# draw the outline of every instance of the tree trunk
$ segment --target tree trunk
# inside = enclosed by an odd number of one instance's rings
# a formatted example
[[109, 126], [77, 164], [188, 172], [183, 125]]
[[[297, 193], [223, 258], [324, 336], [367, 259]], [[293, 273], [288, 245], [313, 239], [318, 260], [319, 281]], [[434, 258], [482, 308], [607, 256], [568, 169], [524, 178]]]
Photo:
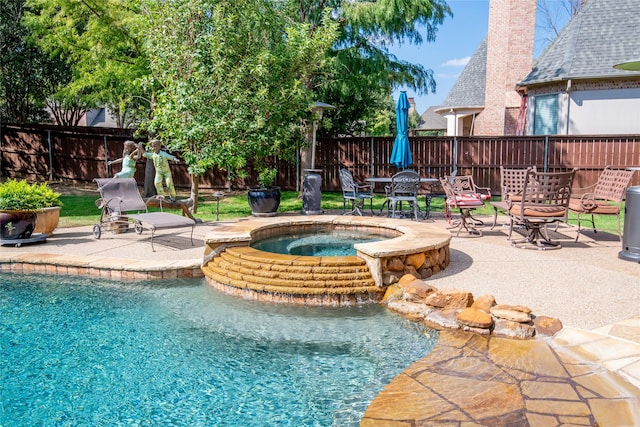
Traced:
[[193, 200], [193, 204], [190, 208], [191, 212], [194, 214], [198, 213], [197, 212], [199, 192], [199, 178], [198, 176], [190, 175], [191, 183], [190, 199]]

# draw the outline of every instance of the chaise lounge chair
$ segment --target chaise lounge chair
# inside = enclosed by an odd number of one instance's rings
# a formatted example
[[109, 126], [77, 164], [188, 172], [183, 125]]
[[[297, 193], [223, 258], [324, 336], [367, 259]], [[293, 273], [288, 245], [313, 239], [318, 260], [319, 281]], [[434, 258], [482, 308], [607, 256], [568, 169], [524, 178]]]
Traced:
[[144, 228], [151, 231], [151, 247], [154, 252], [153, 239], [156, 230], [184, 227], [191, 227], [191, 242], [193, 246], [193, 231], [196, 223], [193, 219], [171, 213], [161, 212], [148, 212], [147, 205], [141, 197], [135, 179], [131, 178], [97, 178], [96, 181], [101, 198], [96, 201], [96, 205], [101, 209], [101, 216], [99, 224], [94, 225], [93, 230], [94, 237], [99, 240], [103, 229], [118, 230], [128, 227], [129, 222], [133, 222], [136, 233], [141, 234]]

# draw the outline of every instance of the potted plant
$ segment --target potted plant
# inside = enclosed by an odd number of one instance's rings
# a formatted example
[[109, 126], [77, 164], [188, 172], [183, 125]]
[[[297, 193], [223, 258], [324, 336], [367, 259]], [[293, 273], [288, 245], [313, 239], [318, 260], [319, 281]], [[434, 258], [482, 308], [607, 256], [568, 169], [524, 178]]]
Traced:
[[45, 183], [36, 183], [30, 184], [25, 180], [10, 179], [0, 185], [0, 238], [5, 239], [27, 239], [34, 233], [40, 233], [50, 235], [58, 225], [60, 208], [62, 204], [60, 200], [60, 194], [54, 191]]
[[248, 189], [248, 202], [254, 216], [272, 216], [276, 215], [281, 199], [280, 188], [273, 185], [278, 171], [274, 168], [264, 167], [259, 170], [258, 180], [259, 186]]

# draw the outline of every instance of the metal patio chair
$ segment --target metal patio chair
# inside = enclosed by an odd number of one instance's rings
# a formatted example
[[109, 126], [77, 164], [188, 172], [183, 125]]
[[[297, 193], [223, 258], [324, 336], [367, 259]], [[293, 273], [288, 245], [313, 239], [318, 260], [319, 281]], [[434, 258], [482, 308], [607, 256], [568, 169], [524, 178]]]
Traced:
[[552, 242], [545, 231], [545, 227], [550, 223], [567, 222], [569, 201], [571, 194], [575, 169], [569, 172], [537, 172], [532, 169], [527, 169], [521, 200], [517, 202], [513, 202], [509, 210], [509, 214], [513, 222], [524, 226], [529, 231], [525, 238], [512, 242], [512, 246], [528, 249], [536, 249], [541, 250], [562, 248], [560, 244]]
[[634, 173], [634, 170], [618, 169], [611, 169], [608, 165], [602, 172], [598, 178], [597, 182], [591, 186], [582, 188], [573, 188], [574, 192], [583, 192], [589, 190], [579, 197], [571, 198], [568, 209], [577, 215], [578, 225], [578, 232], [575, 240], [577, 243], [581, 230], [581, 215], [590, 215], [591, 219], [586, 221], [591, 222], [592, 229], [597, 232], [594, 220], [594, 215], [615, 215], [617, 218], [617, 229], [619, 238], [622, 242], [621, 220], [620, 216], [622, 204], [626, 190], [630, 183]]
[[[513, 223], [512, 218], [507, 214], [512, 203], [515, 203], [521, 200], [523, 190], [527, 172], [527, 168], [505, 168], [500, 165], [501, 187], [501, 199], [498, 201], [490, 201], [489, 204], [494, 208], [494, 216], [493, 223], [491, 230], [495, 228], [497, 221], [498, 210], [504, 212], [509, 217], [509, 230], [508, 239], [511, 239], [513, 228]], [[535, 166], [530, 169], [537, 171]]]
[[[461, 231], [465, 232], [467, 237], [480, 237], [483, 233], [475, 227], [485, 225], [482, 221], [477, 219], [472, 216], [471, 212], [476, 209], [483, 206], [485, 201], [491, 198], [490, 191], [488, 188], [476, 186], [471, 176], [466, 175], [464, 176], [446, 176], [439, 179], [447, 197], [445, 201], [445, 217], [451, 225], [448, 228], [457, 230], [456, 236], [459, 236]], [[452, 209], [458, 209], [460, 214], [460, 218], [454, 221], [452, 217]]]
[[[373, 184], [366, 184], [355, 182], [352, 172], [345, 168], [340, 168], [340, 179], [343, 195], [343, 215], [356, 214], [362, 216], [362, 211], [365, 201], [369, 199], [370, 208], [372, 215], [374, 214], [372, 205], [373, 197]], [[349, 201], [351, 210], [347, 212], [347, 201]]]
[[388, 212], [388, 216], [394, 217], [403, 215], [402, 203], [407, 203], [409, 207], [412, 216], [417, 222], [419, 219], [419, 214], [420, 210], [418, 202], [418, 191], [420, 184], [420, 176], [415, 170], [403, 170], [393, 175], [390, 184], [385, 187], [386, 199], [385, 203], [387, 204]]

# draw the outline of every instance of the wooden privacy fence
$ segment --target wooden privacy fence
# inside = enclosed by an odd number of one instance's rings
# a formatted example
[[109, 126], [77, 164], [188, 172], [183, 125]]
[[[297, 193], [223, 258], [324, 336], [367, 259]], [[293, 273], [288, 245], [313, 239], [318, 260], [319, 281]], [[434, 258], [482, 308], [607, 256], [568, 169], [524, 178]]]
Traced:
[[[421, 176], [436, 178], [457, 170], [457, 174], [472, 174], [477, 185], [491, 188], [494, 194], [500, 194], [499, 166], [518, 167], [536, 166], [539, 170], [560, 171], [578, 168], [574, 187], [585, 187], [594, 183], [601, 170], [608, 166], [619, 168], [640, 166], [640, 135], [614, 135], [604, 136], [409, 137], [414, 162], [412, 166]], [[121, 166], [109, 167], [106, 162], [121, 157], [124, 140], [133, 139], [131, 129], [73, 128], [50, 126], [22, 126], [2, 125], [0, 129], [0, 173], [2, 177], [22, 177], [35, 181], [91, 182], [94, 178], [112, 176]], [[318, 139], [315, 162], [316, 168], [322, 169], [322, 191], [340, 191], [339, 167], [348, 167], [359, 181], [371, 176], [388, 177], [398, 170], [389, 164], [394, 137], [356, 137], [356, 138]], [[212, 170], [199, 179], [201, 189], [214, 189], [244, 190], [257, 183], [257, 173], [249, 167], [249, 178], [228, 181], [226, 171]], [[302, 172], [298, 161], [291, 163], [275, 159], [279, 171], [276, 184], [287, 190], [298, 190]], [[174, 165], [172, 169], [176, 187], [188, 188], [191, 183], [185, 165]], [[144, 167], [141, 160], [134, 177], [140, 182], [144, 182]], [[637, 173], [631, 185], [640, 185], [640, 173]]]

